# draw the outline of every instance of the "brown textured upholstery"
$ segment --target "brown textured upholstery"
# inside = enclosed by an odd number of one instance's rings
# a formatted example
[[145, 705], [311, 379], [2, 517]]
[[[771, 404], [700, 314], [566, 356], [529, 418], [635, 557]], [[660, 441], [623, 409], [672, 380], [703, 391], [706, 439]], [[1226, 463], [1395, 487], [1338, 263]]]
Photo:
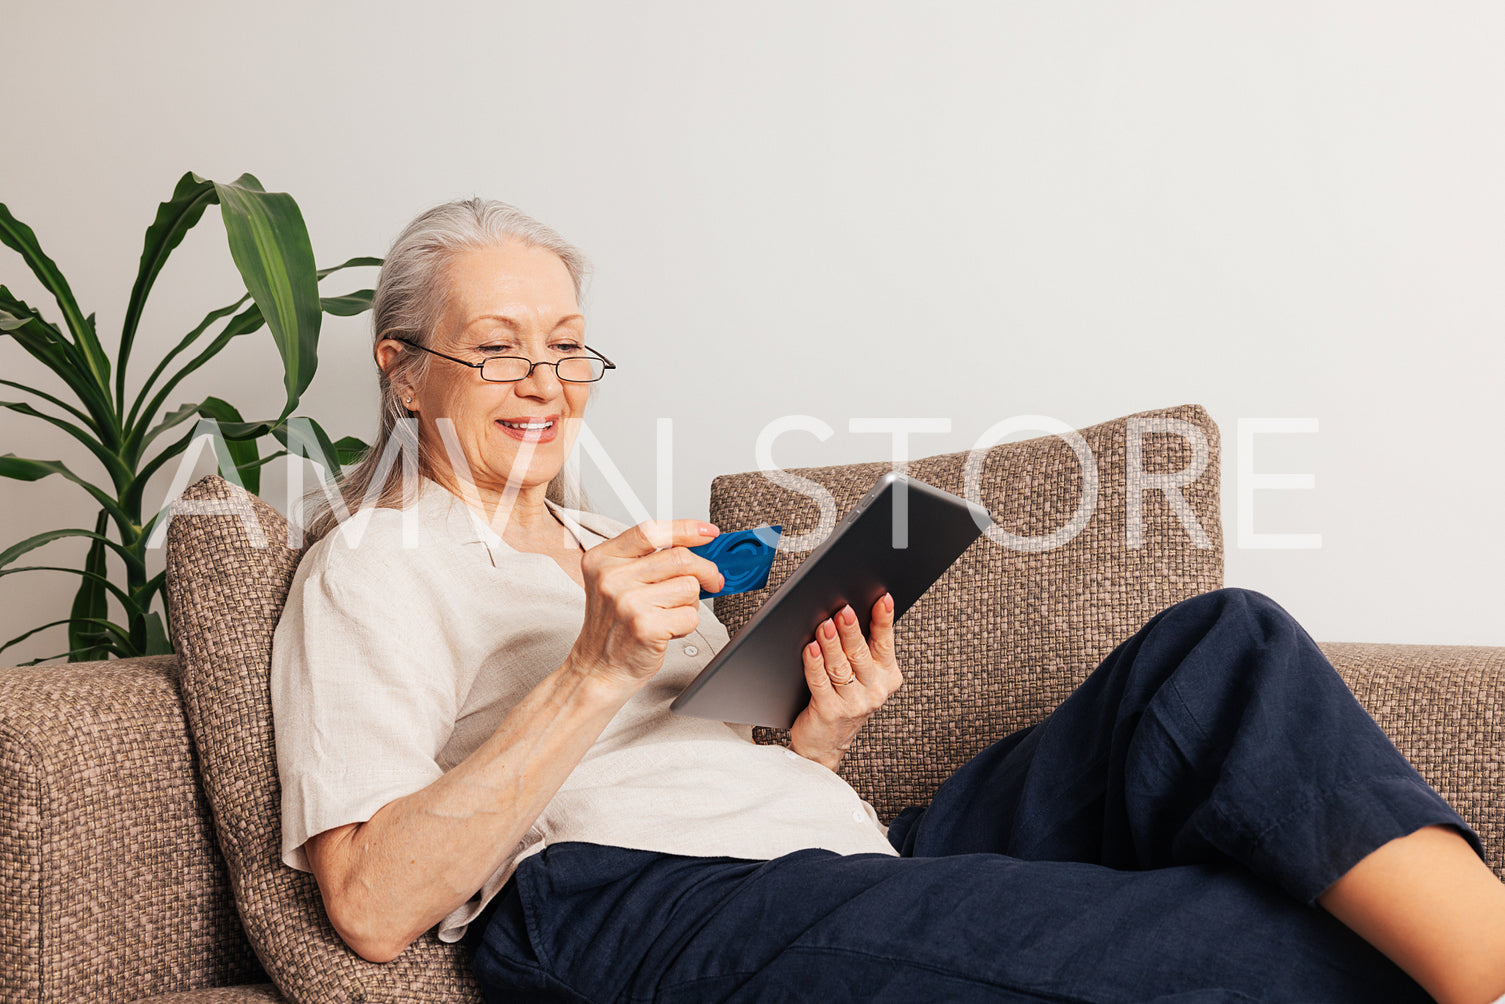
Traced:
[[283, 1004], [286, 1000], [272, 983], [222, 987], [150, 997], [150, 1004]]
[[131, 997], [264, 978], [240, 928], [196, 771], [177, 686], [174, 656], [0, 670], [0, 972], [0, 1001], [106, 1001], [102, 987], [131, 988]]
[[[842, 765], [842, 774], [888, 820], [906, 805], [924, 803], [942, 780], [992, 740], [1044, 717], [1113, 648], [1158, 611], [1181, 599], [1222, 586], [1223, 557], [1219, 516], [1218, 429], [1199, 406], [1183, 406], [1119, 419], [1080, 430], [1095, 459], [1099, 494], [1091, 518], [1073, 541], [1054, 549], [1027, 553], [980, 538], [899, 622], [896, 631], [896, 655], [907, 676], [905, 686], [868, 723]], [[1068, 523], [1082, 498], [1083, 471], [1072, 449], [1058, 436], [996, 446], [983, 464], [979, 498], [1002, 527], [1017, 536], [1042, 536]], [[1205, 470], [1181, 490], [1205, 533], [1208, 547], [1196, 547], [1160, 491], [1144, 495], [1142, 547], [1126, 546], [1128, 424], [1135, 416], [1147, 424], [1168, 419], [1200, 429], [1209, 449]], [[710, 520], [725, 530], [782, 522], [787, 533], [806, 533], [818, 523], [815, 502], [755, 472], [715, 478], [711, 491]], [[890, 466], [879, 463], [789, 472], [828, 488], [844, 514]], [[1154, 431], [1144, 435], [1139, 486], [1157, 474], [1171, 474], [1192, 467], [1193, 445], [1180, 435]], [[803, 558], [781, 551], [764, 590], [716, 600], [717, 617], [734, 633]], [[967, 453], [913, 460], [907, 467], [914, 477], [960, 495]], [[762, 730], [759, 737], [783, 742], [784, 736]]]
[[[292, 1001], [426, 1002], [476, 1000], [461, 952], [427, 937], [391, 964], [373, 967], [346, 951], [327, 925], [312, 880], [283, 867], [267, 681], [270, 636], [296, 561], [278, 513], [212, 477], [190, 488], [188, 499], [236, 499], [254, 511], [270, 547], [251, 548], [234, 516], [178, 516], [169, 538], [171, 605], [182, 667], [172, 657], [0, 671], [0, 953], [0, 1000], [75, 1004], [149, 999], [155, 1004], [274, 1004], [285, 999], [264, 979], [246, 939]], [[1127, 418], [1081, 430], [1096, 459], [1100, 494], [1093, 518], [1070, 545], [1032, 554], [982, 541], [900, 621], [899, 648], [907, 685], [869, 726], [844, 769], [886, 817], [905, 804], [924, 801], [945, 774], [988, 740], [1044, 716], [1108, 651], [1160, 608], [1221, 584], [1216, 428], [1201, 408], [1181, 407], [1139, 417], [1176, 419], [1201, 429], [1211, 450], [1207, 471], [1182, 490], [1212, 548], [1196, 548], [1161, 492], [1144, 496], [1144, 546], [1128, 548]], [[1505, 648], [1331, 644], [1323, 649], [1399, 747], [1481, 833], [1497, 872], [1505, 866]], [[1003, 526], [1019, 535], [1047, 533], [1068, 521], [1082, 490], [1077, 459], [1060, 440], [1048, 438], [997, 447], [984, 467], [983, 498]], [[727, 530], [774, 520], [799, 533], [815, 524], [815, 505], [754, 473], [715, 479], [711, 516]], [[1192, 450], [1179, 437], [1153, 432], [1145, 438], [1140, 487], [1188, 465]], [[791, 472], [829, 486], [840, 510], [855, 502], [887, 464]], [[943, 487], [959, 489], [965, 454], [913, 461], [912, 474]], [[718, 600], [717, 614], [735, 630], [764, 593]], [[780, 555], [769, 589], [788, 575], [797, 558]], [[231, 887], [246, 931], [231, 911]]]
[[[205, 789], [245, 930], [267, 972], [287, 996], [300, 1004], [454, 1002], [479, 1000], [467, 958], [459, 946], [441, 944], [431, 931], [390, 964], [367, 963], [345, 947], [327, 921], [313, 878], [281, 864], [280, 806], [269, 689], [271, 639], [300, 554], [287, 546], [287, 521], [268, 505], [219, 478], [210, 476], [189, 487], [185, 501], [226, 500], [225, 514], [177, 515], [168, 531], [168, 584], [175, 644], [182, 666], [182, 694], [188, 723], [198, 752]], [[253, 512], [266, 546], [255, 546], [239, 513]]]
[[1322, 643], [1322, 649], [1369, 712], [1410, 761], [1480, 835], [1493, 870], [1505, 881], [1505, 648], [1489, 647], [1340, 643]]

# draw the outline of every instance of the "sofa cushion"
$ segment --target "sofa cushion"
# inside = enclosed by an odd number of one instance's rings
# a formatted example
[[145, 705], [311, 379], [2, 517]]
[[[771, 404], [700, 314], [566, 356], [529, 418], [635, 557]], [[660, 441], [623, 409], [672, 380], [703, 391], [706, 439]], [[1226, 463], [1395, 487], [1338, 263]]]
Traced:
[[327, 920], [313, 876], [285, 867], [280, 860], [280, 802], [269, 692], [270, 642], [301, 553], [289, 546], [288, 521], [259, 499], [213, 475], [192, 484], [175, 510], [167, 536], [167, 591], [175, 646], [181, 660], [185, 711], [241, 920], [267, 973], [294, 1004], [464, 1002], [480, 1000], [462, 947], [441, 944], [431, 931], [391, 963], [367, 963], [345, 947]]
[[[1000, 445], [978, 454], [973, 493], [1005, 531], [1029, 541], [980, 538], [896, 625], [896, 655], [907, 682], [867, 724], [846, 757], [841, 772], [886, 820], [908, 805], [926, 803], [940, 782], [989, 742], [1038, 720], [1061, 701], [1112, 649], [1157, 612], [1177, 601], [1222, 586], [1223, 556], [1219, 509], [1219, 440], [1217, 426], [1200, 406], [1189, 405], [1131, 415], [1078, 430], [1096, 474], [1088, 480], [1068, 437], [1051, 436]], [[753, 471], [714, 479], [709, 518], [724, 530], [783, 522], [786, 534], [807, 534], [819, 523], [819, 506], [808, 494]], [[891, 465], [873, 463], [786, 471], [830, 491], [838, 513], [845, 513]], [[805, 556], [781, 550], [764, 589], [715, 600], [717, 617], [734, 634]], [[910, 461], [907, 471], [916, 478], [960, 495], [967, 490], [968, 452]], [[1078, 533], [1059, 545], [1032, 550], [1061, 528], [1070, 529], [1079, 509], [1085, 518]], [[761, 741], [788, 741], [781, 731], [758, 730]], [[1178, 511], [1170, 485], [1186, 505]]]
[[140, 1000], [136, 1004], [286, 1004], [286, 998], [278, 992], [273, 984], [249, 984], [245, 985], [210, 988], [158, 996]]
[[0, 669], [0, 1002], [89, 1001], [142, 997], [203, 986], [265, 979], [235, 911], [228, 875], [201, 786], [180, 697], [178, 659], [172, 654]]

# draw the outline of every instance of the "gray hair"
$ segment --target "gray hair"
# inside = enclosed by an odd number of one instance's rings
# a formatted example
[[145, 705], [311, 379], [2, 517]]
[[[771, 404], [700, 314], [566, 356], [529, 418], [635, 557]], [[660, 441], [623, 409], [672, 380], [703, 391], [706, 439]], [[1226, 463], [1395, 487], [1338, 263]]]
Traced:
[[[447, 307], [450, 294], [448, 267], [463, 252], [501, 246], [513, 241], [554, 253], [568, 269], [578, 302], [589, 273], [589, 263], [581, 251], [550, 227], [505, 203], [473, 197], [436, 206], [420, 214], [396, 237], [381, 268], [371, 305], [373, 346], [385, 338], [397, 338], [428, 346]], [[417, 423], [400, 400], [396, 387], [421, 382], [433, 357], [412, 349], [399, 356], [386, 373], [379, 370], [380, 423], [376, 439], [358, 462], [346, 469], [335, 485], [350, 514], [363, 504], [400, 509], [404, 503], [404, 463], [396, 463], [390, 452], [395, 445], [401, 458], [416, 458], [418, 474], [430, 475], [434, 468], [418, 440]], [[305, 539], [311, 544], [338, 526], [339, 516], [322, 487], [304, 498], [308, 519]], [[567, 468], [550, 482], [546, 495], [555, 502], [573, 508], [585, 507], [576, 473]], [[367, 497], [376, 488], [376, 499]]]

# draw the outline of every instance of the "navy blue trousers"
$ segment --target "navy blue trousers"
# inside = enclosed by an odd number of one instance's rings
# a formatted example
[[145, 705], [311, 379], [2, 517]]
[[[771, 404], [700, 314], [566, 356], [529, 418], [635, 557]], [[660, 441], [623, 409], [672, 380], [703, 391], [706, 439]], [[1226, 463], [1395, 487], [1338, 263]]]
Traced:
[[1182, 602], [1158, 614], [1123, 644], [1046, 720], [991, 745], [946, 781], [928, 807], [905, 810], [889, 828], [900, 858], [804, 850], [770, 861], [693, 858], [580, 843], [560, 843], [523, 862], [472, 938], [475, 969], [488, 1001], [1086, 1001], [1426, 1001], [1419, 986], [1312, 902], [1327, 886], [1379, 845], [1429, 824], [1451, 824], [1482, 853], [1477, 836], [1392, 746], [1299, 625], [1274, 602], [1257, 593], [1227, 588]]

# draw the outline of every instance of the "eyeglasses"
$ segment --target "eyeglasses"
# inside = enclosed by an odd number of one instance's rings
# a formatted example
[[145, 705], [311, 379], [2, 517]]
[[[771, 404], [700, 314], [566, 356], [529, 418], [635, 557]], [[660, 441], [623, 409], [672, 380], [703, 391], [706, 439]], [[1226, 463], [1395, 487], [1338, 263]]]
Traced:
[[407, 339], [397, 338], [395, 340], [420, 350], [478, 370], [482, 379], [488, 382], [518, 382], [528, 378], [537, 366], [551, 366], [555, 368], [558, 379], [564, 382], [585, 383], [600, 381], [606, 370], [617, 368], [615, 364], [594, 349], [582, 347], [594, 357], [581, 356], [564, 358], [554, 362], [534, 361], [518, 356], [493, 356], [478, 362], [472, 362], [442, 353]]

